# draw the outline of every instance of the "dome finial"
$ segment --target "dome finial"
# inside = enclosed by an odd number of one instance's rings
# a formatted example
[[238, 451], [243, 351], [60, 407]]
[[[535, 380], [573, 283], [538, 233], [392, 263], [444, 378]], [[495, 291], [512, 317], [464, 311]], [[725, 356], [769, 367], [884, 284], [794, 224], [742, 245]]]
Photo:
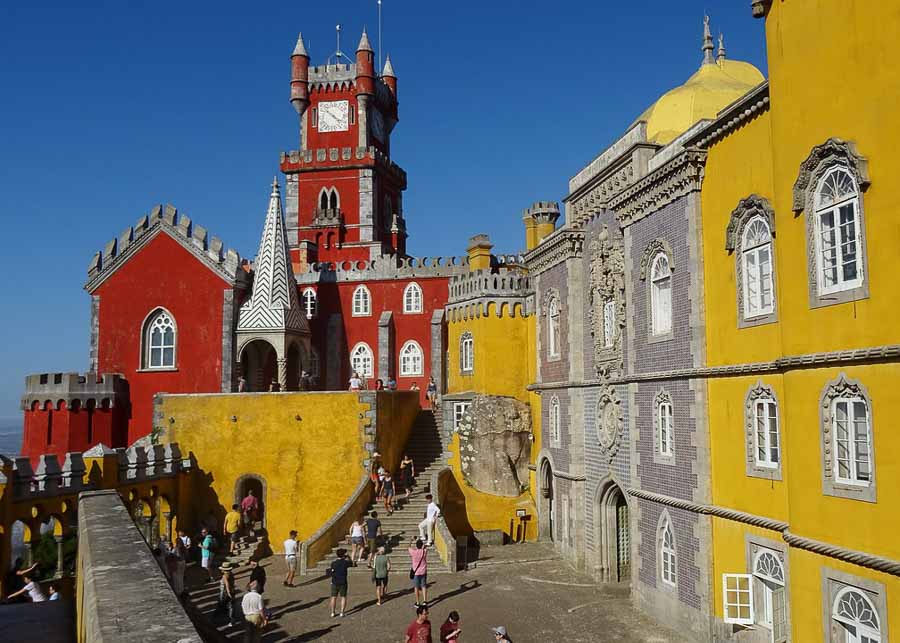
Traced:
[[714, 64], [715, 62], [713, 54], [714, 47], [713, 40], [710, 29], [710, 19], [707, 14], [704, 18], [704, 34], [702, 50], [704, 55], [703, 64]]
[[716, 59], [718, 63], [726, 59], [726, 52], [724, 44], [724, 35], [720, 32], [719, 36], [717, 56]]

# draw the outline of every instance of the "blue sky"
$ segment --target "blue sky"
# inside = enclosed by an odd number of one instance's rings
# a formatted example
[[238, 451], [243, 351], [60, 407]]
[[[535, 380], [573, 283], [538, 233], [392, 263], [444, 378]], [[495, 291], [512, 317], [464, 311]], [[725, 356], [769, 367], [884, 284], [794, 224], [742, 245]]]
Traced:
[[[25, 374], [33, 372], [83, 370], [87, 366], [89, 299], [82, 289], [90, 256], [156, 204], [170, 202], [246, 256], [254, 253], [280, 151], [297, 147], [296, 117], [289, 103], [289, 55], [301, 30], [315, 65], [334, 51], [334, 24], [343, 23], [344, 49], [352, 52], [366, 23], [375, 44], [376, 0], [332, 2], [172, 2], [134, 3], [112, 0], [77, 9], [63, 2], [4, 3], [0, 9], [0, 211], [4, 231], [0, 244], [8, 281], [0, 328], [4, 343], [0, 373], [0, 418], [16, 417]], [[523, 248], [521, 210], [536, 200], [563, 198], [568, 178], [619, 135], [636, 116], [663, 92], [684, 81], [699, 66], [703, 13], [710, 12], [714, 32], [724, 31], [729, 57], [750, 61], [766, 72], [763, 23], [751, 17], [749, 0], [634, 0], [630, 3], [563, 0], [552, 2], [384, 0], [383, 42], [399, 78], [400, 120], [393, 136], [393, 159], [409, 172], [404, 206], [410, 232], [410, 252], [416, 256], [462, 254], [471, 234], [488, 233], [502, 252]]]

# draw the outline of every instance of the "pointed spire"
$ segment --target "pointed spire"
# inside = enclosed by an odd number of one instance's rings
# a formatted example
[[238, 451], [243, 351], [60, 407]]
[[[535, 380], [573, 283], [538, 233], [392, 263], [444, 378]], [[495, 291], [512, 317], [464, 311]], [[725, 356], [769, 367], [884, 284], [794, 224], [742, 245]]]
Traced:
[[280, 197], [280, 189], [277, 174], [273, 178], [272, 186], [272, 191], [270, 195], [270, 199], [273, 197]]
[[364, 28], [361, 39], [357, 48], [357, 52], [360, 51], [365, 51], [374, 52], [369, 40], [366, 29]]
[[308, 58], [310, 57], [306, 49], [304, 41], [301, 33], [299, 33], [297, 42], [294, 50], [292, 54], [294, 56], [304, 56]]
[[710, 20], [709, 16], [704, 16], [704, 34], [702, 50], [703, 52], [703, 64], [714, 64], [715, 62], [713, 54], [714, 46], [709, 24]]
[[394, 70], [391, 62], [390, 55], [388, 54], [385, 61], [384, 67], [382, 72], [382, 76], [391, 77], [396, 78]]
[[724, 44], [724, 37], [721, 31], [719, 35], [717, 57], [716, 56], [717, 63], [726, 59], [726, 52]]

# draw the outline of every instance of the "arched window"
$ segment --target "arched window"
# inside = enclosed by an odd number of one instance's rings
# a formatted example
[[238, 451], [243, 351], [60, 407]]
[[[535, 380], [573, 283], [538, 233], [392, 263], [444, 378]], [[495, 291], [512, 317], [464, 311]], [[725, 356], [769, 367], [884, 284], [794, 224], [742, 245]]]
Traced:
[[671, 397], [665, 393], [659, 393], [656, 399], [656, 419], [658, 440], [657, 441], [657, 446], [660, 456], [673, 456], [673, 407]]
[[553, 396], [550, 401], [548, 412], [549, 436], [552, 443], [559, 443], [561, 434], [560, 427], [560, 403], [558, 397]]
[[302, 303], [303, 309], [306, 315], [307, 319], [311, 319], [317, 316], [317, 296], [315, 290], [308, 288], [303, 291], [302, 298]]
[[422, 349], [417, 342], [410, 340], [405, 343], [400, 352], [400, 376], [419, 376], [424, 373], [423, 362], [424, 362]]
[[860, 239], [859, 193], [856, 181], [848, 171], [838, 166], [828, 171], [819, 182], [815, 195], [815, 226], [816, 256], [819, 293], [826, 294], [856, 288], [862, 284], [863, 274]]
[[367, 344], [361, 342], [355, 345], [350, 355], [352, 370], [359, 376], [365, 378], [370, 378], [374, 376], [374, 361], [373, 354], [370, 348]]
[[423, 296], [422, 291], [419, 285], [415, 283], [409, 283], [404, 290], [403, 303], [403, 312], [407, 314], [423, 313]]
[[758, 606], [756, 616], [757, 622], [772, 631], [772, 640], [777, 641], [785, 640], [788, 632], [784, 568], [776, 553], [769, 550], [761, 549], [757, 554], [754, 561], [753, 575], [757, 582], [757, 587], [760, 591], [756, 602]]
[[474, 369], [474, 343], [472, 334], [468, 332], [464, 332], [460, 339], [460, 369], [462, 373], [472, 373]]
[[653, 260], [651, 271], [651, 322], [652, 334], [657, 336], [669, 333], [672, 329], [672, 305], [671, 282], [671, 271], [668, 256], [663, 252], [658, 252]]
[[772, 237], [768, 224], [762, 216], [756, 216], [747, 223], [742, 240], [742, 261], [744, 317], [748, 319], [772, 313], [774, 309], [774, 296], [772, 250]]
[[677, 586], [677, 555], [676, 555], [674, 534], [668, 514], [664, 514], [661, 519], [658, 531], [658, 543], [660, 566], [660, 572], [661, 580], [668, 585]]
[[777, 468], [780, 461], [780, 451], [777, 406], [775, 399], [768, 397], [759, 397], [753, 401], [753, 415], [755, 458], [756, 466], [768, 468]]
[[143, 358], [144, 362], [143, 367], [148, 369], [175, 368], [175, 357], [177, 332], [174, 320], [168, 311], [160, 308], [150, 315], [145, 323], [143, 339], [145, 349]]
[[338, 195], [337, 190], [333, 187], [330, 192], [329, 203], [329, 207], [333, 210], [337, 210], [339, 206]]
[[319, 208], [322, 210], [328, 210], [328, 191], [323, 188], [320, 193]]
[[548, 308], [548, 354], [550, 358], [559, 357], [560, 353], [559, 345], [560, 339], [560, 308], [558, 299], [554, 296], [550, 301]]
[[863, 592], [851, 587], [847, 587], [840, 591], [835, 598], [832, 613], [832, 617], [845, 636], [839, 639], [843, 643], [880, 643], [882, 639], [878, 614], [876, 608]]
[[367, 287], [363, 285], [359, 285], [353, 293], [352, 304], [352, 316], [371, 316], [371, 296]]
[[861, 397], [840, 397], [833, 400], [832, 427], [835, 445], [834, 471], [836, 479], [840, 482], [864, 485], [871, 483], [871, 443], [868, 408], [866, 400]]

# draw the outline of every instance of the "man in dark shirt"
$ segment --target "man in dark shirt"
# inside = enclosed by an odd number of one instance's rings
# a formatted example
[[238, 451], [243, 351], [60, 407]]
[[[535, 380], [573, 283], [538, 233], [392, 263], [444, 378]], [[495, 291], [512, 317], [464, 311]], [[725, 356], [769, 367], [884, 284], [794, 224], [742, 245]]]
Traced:
[[337, 559], [333, 561], [329, 569], [331, 576], [331, 598], [330, 602], [331, 610], [331, 618], [335, 617], [336, 596], [341, 595], [341, 603], [340, 616], [343, 617], [346, 608], [348, 584], [348, 569], [352, 566], [352, 562], [346, 559], [346, 549], [340, 548], [336, 551]]
[[458, 641], [461, 630], [459, 624], [460, 616], [456, 610], [450, 612], [447, 619], [440, 629], [440, 643], [455, 643]]
[[431, 625], [428, 619], [429, 614], [428, 609], [424, 604], [416, 608], [417, 618], [409, 625], [406, 631], [405, 643], [432, 643], [431, 629]]
[[257, 591], [259, 594], [263, 594], [266, 581], [266, 573], [264, 568], [260, 566], [258, 560], [255, 558], [251, 558], [249, 562], [250, 562], [251, 571], [248, 583], [251, 582], [256, 581], [257, 585]]
[[383, 536], [381, 523], [378, 519], [378, 515], [376, 511], [372, 511], [369, 518], [365, 520], [366, 530], [366, 544], [368, 551], [368, 565], [370, 568], [373, 560], [379, 544], [378, 539]]

